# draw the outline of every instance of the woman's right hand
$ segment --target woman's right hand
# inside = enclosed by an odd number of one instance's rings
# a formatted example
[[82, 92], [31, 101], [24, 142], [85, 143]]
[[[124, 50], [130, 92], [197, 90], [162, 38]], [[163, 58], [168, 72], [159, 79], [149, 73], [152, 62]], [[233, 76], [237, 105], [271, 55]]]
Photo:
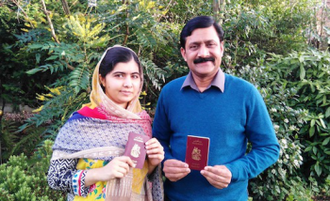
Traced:
[[117, 178], [122, 178], [126, 176], [129, 171], [130, 167], [134, 167], [134, 163], [133, 162], [129, 157], [125, 156], [119, 156], [121, 157], [116, 157], [107, 164], [106, 166], [99, 168], [92, 169], [88, 170], [85, 179], [85, 186], [89, 186], [99, 181], [106, 181]]

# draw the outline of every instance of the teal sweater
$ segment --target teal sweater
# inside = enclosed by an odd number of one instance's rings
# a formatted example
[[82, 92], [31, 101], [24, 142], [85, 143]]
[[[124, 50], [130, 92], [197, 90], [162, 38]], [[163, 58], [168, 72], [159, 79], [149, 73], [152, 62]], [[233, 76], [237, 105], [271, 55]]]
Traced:
[[[232, 179], [230, 185], [226, 188], [220, 190], [214, 187], [201, 175], [199, 171], [192, 170], [187, 176], [177, 182], [173, 182], [166, 180], [164, 186], [165, 194], [173, 201], [197, 201], [201, 200], [206, 201], [213, 200], [230, 201], [246, 201], [248, 197], [247, 187], [249, 179], [255, 177], [271, 165], [276, 162], [279, 156], [279, 145], [265, 104], [261, 96], [255, 87], [251, 84], [239, 78], [225, 74], [225, 89], [223, 93], [217, 87], [212, 87], [201, 93], [194, 90], [189, 87], [181, 88], [186, 77], [179, 78], [167, 84], [162, 90], [158, 101], [157, 108], [153, 125], [153, 135], [160, 141], [164, 148], [165, 152], [165, 160], [170, 159], [177, 159], [185, 162], [186, 139], [188, 135], [194, 135], [208, 137], [210, 138], [209, 166], [220, 165], [225, 165], [232, 172]], [[252, 145], [252, 151], [246, 154], [248, 140]]]

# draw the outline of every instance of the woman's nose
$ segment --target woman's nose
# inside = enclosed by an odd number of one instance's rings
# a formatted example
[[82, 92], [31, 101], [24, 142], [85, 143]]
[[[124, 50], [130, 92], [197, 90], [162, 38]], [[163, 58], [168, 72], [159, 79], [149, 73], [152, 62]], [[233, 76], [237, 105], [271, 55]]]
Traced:
[[132, 87], [132, 81], [130, 77], [129, 76], [125, 79], [124, 83], [124, 87]]

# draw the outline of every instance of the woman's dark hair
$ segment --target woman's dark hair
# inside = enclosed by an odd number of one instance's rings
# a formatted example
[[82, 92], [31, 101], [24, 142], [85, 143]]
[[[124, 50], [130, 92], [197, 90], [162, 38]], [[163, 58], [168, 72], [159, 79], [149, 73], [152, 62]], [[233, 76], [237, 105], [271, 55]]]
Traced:
[[191, 35], [194, 30], [200, 28], [207, 28], [211, 26], [213, 26], [216, 30], [221, 43], [222, 40], [223, 42], [224, 36], [224, 32], [221, 26], [216, 22], [215, 22], [213, 18], [208, 16], [199, 16], [189, 20], [183, 28], [180, 35], [180, 43], [181, 47], [185, 49], [186, 38]]
[[101, 63], [99, 69], [99, 74], [104, 78], [108, 73], [112, 71], [117, 63], [122, 63], [120, 62], [126, 63], [134, 59], [134, 60], [138, 65], [139, 69], [139, 73], [142, 74], [142, 67], [138, 58], [136, 54], [131, 50], [127, 48], [119, 46], [115, 47], [113, 47], [108, 50]]

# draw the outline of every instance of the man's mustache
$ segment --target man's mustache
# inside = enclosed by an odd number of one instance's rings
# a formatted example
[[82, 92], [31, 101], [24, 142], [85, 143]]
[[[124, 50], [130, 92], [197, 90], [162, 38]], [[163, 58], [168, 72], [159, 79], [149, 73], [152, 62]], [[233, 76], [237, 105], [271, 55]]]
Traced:
[[209, 58], [200, 58], [196, 59], [193, 61], [195, 65], [196, 64], [204, 62], [210, 61], [214, 62], [215, 60], [215, 58], [211, 57], [207, 57]]

